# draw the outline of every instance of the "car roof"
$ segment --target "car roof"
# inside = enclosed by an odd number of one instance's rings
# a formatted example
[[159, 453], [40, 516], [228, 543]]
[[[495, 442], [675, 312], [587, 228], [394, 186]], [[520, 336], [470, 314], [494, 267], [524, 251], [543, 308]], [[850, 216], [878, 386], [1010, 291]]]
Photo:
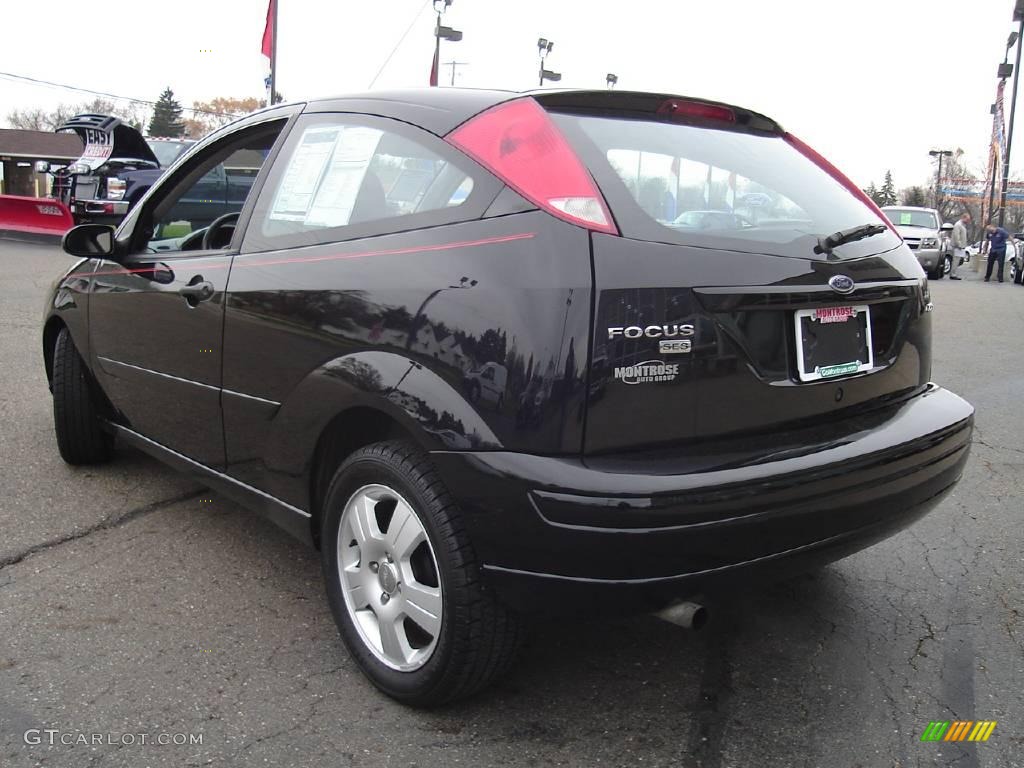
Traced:
[[442, 137], [475, 115], [505, 101], [525, 96], [534, 96], [546, 104], [567, 107], [589, 106], [646, 112], [666, 99], [689, 99], [727, 107], [755, 118], [762, 129], [782, 131], [770, 118], [738, 106], [696, 97], [639, 91], [540, 89], [521, 91], [486, 89], [432, 87], [413, 89], [369, 92], [308, 100], [303, 112], [355, 112], [405, 120]]
[[356, 112], [404, 120], [439, 135], [446, 134], [471, 117], [493, 106], [524, 94], [512, 91], [458, 88], [424, 88], [392, 91], [376, 91], [310, 100], [305, 107], [304, 112]]

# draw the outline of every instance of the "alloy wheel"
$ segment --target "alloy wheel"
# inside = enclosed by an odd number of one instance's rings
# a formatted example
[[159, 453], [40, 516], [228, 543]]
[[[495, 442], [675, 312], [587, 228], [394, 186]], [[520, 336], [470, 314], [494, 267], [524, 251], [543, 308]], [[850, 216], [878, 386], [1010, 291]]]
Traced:
[[442, 587], [434, 551], [422, 521], [409, 503], [392, 488], [381, 484], [361, 486], [346, 502], [338, 530], [338, 570], [346, 607], [364, 645], [386, 666], [399, 671], [414, 671], [427, 663], [436, 647], [441, 630], [443, 614]]

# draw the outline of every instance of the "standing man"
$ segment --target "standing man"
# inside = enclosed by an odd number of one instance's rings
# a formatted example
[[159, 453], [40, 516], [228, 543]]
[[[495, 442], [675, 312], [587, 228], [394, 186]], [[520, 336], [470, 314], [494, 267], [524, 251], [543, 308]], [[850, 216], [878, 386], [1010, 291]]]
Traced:
[[967, 231], [967, 226], [971, 221], [971, 215], [966, 211], [957, 221], [953, 228], [951, 237], [953, 249], [953, 255], [950, 276], [950, 280], [962, 280], [957, 274], [958, 266], [965, 257], [968, 238]]
[[994, 262], [998, 260], [998, 281], [1003, 283], [1004, 263], [1006, 251], [1006, 245], [1009, 234], [1006, 230], [991, 223], [986, 226], [987, 238], [990, 242], [990, 246], [986, 271], [985, 282], [989, 282], [992, 272]]

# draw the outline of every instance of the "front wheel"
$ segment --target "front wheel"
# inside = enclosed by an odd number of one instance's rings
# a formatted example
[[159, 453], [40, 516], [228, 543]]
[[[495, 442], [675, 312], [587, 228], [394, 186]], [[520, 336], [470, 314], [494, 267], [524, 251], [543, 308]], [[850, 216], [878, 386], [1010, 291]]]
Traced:
[[518, 619], [492, 596], [480, 581], [480, 569], [458, 510], [425, 455], [406, 442], [383, 442], [356, 451], [338, 468], [325, 497], [321, 535], [322, 563], [329, 602], [342, 639], [365, 675], [383, 692], [409, 705], [431, 706], [467, 696], [483, 688], [510, 666], [522, 636]]
[[91, 464], [107, 461], [113, 453], [113, 436], [104, 430], [91, 381], [84, 362], [75, 347], [67, 328], [62, 328], [58, 334], [54, 349], [52, 364], [52, 386], [54, 425], [59, 452], [66, 463], [74, 465]]

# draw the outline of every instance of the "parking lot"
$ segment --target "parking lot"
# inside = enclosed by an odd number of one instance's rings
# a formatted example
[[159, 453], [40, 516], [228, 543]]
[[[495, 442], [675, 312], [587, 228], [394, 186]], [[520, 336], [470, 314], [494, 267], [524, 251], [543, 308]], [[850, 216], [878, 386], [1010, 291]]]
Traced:
[[[812, 576], [755, 590], [712, 608], [712, 623], [704, 632], [690, 633], [651, 617], [542, 623], [534, 628], [522, 659], [508, 678], [474, 699], [429, 713], [406, 709], [375, 691], [347, 657], [324, 599], [317, 554], [244, 510], [142, 455], [123, 448], [109, 466], [71, 469], [57, 455], [39, 340], [39, 322], [48, 283], [71, 261], [52, 246], [0, 242], [0, 357], [3, 373], [0, 412], [0, 766], [553, 766], [1013, 766], [1024, 765], [1024, 545], [1024, 393], [1024, 287], [984, 282], [967, 266], [963, 282], [934, 281], [934, 379], [974, 403], [978, 416], [973, 452], [963, 481], [937, 510], [904, 533]], [[987, 743], [923, 743], [919, 736], [931, 720], [994, 720], [999, 723]], [[48, 743], [45, 728], [73, 735], [72, 744]], [[154, 745], [160, 734], [202, 743]]]

